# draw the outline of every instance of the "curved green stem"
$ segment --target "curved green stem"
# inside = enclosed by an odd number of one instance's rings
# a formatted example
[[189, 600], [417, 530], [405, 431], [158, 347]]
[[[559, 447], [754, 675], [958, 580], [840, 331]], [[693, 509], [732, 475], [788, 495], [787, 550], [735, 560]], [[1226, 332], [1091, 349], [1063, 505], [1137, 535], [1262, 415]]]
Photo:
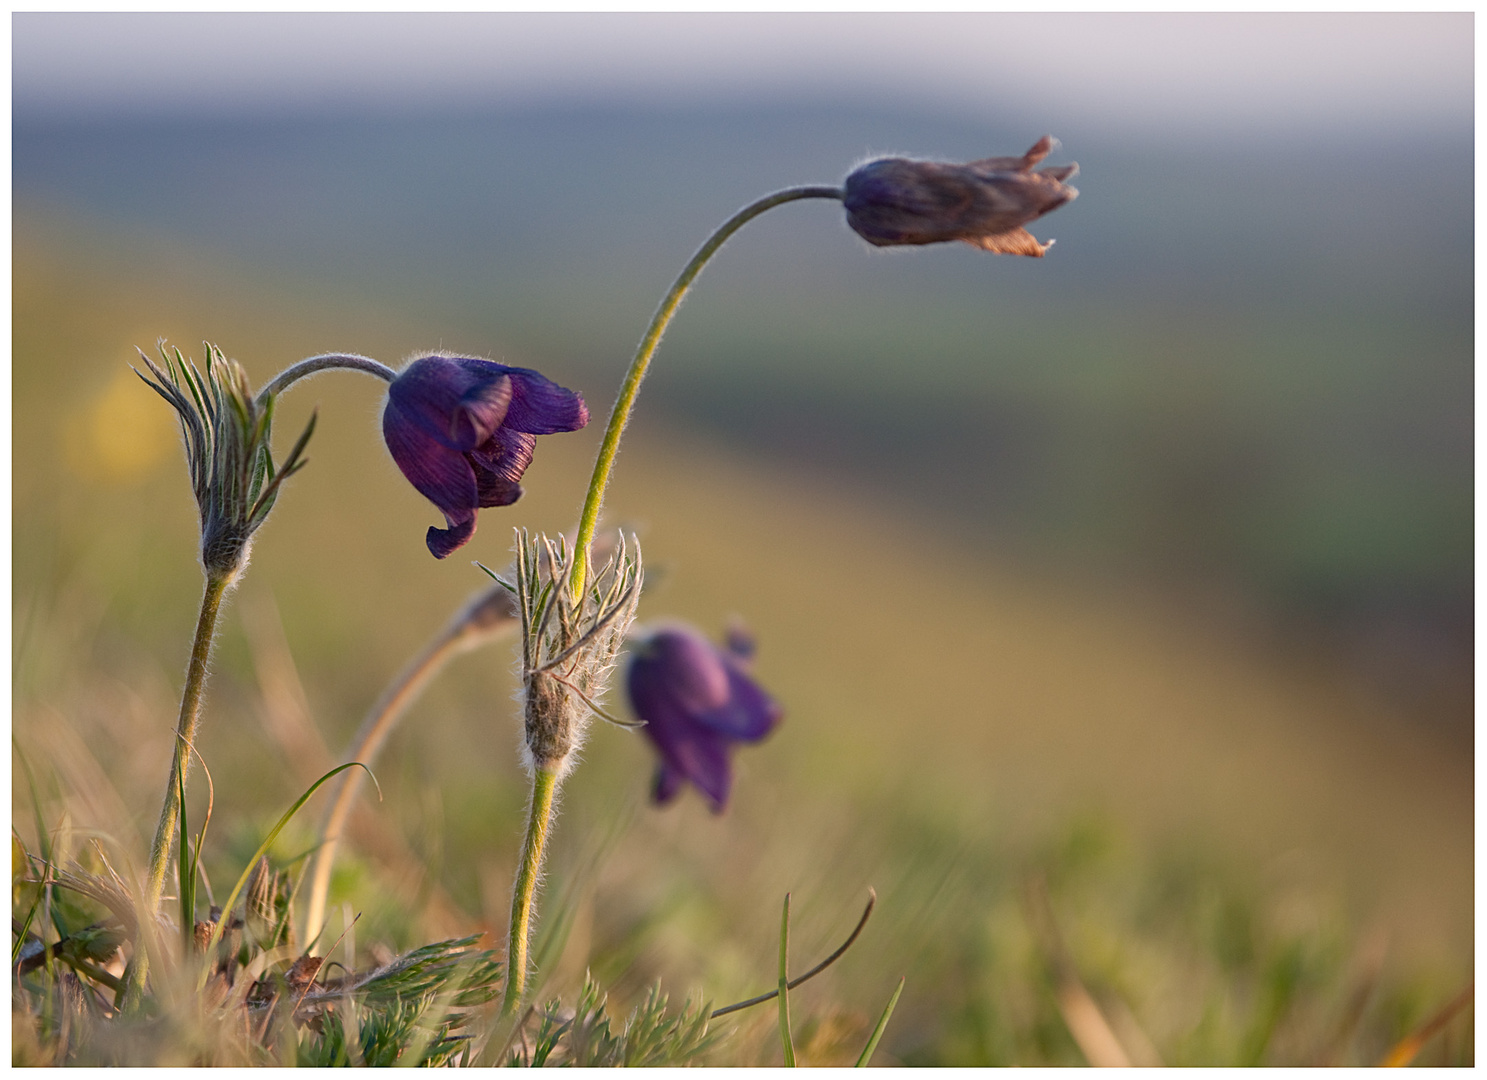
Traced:
[[[782, 190], [755, 201], [734, 214], [711, 235], [682, 270], [654, 314], [631, 363], [610, 416], [580, 516], [571, 575], [571, 594], [575, 601], [582, 596], [587, 580], [589, 553], [617, 450], [640, 386], [659, 342], [691, 285], [716, 252], [740, 227], [778, 205], [805, 199], [841, 199], [844, 193], [836, 187], [810, 186]], [[535, 767], [527, 829], [513, 893], [503, 1013], [509, 1016], [516, 1012], [526, 991], [531, 914], [559, 780], [557, 769], [540, 763]]]
[[256, 403], [262, 407], [271, 396], [276, 396], [301, 379], [325, 370], [342, 369], [362, 371], [390, 382], [397, 378], [395, 370], [371, 358], [354, 354], [331, 353], [314, 356], [293, 364], [270, 381], [256, 396]]
[[714, 232], [686, 265], [657, 309], [631, 363], [613, 410], [596, 460], [592, 477], [580, 518], [575, 547], [572, 592], [573, 597], [581, 595], [588, 571], [588, 548], [593, 537], [618, 446], [639, 388], [655, 350], [686, 293], [709, 260], [731, 236], [752, 219], [779, 205], [804, 199], [841, 199], [844, 193], [836, 187], [808, 186], [783, 190], [764, 197], [740, 210]]
[[[344, 759], [370, 766], [398, 720], [430, 680], [459, 649], [461, 642], [458, 635], [446, 633], [431, 643], [385, 691], [368, 713]], [[313, 872], [305, 932], [312, 954], [318, 951], [314, 943], [323, 923], [331, 875], [340, 840], [365, 774], [359, 771], [348, 771], [343, 777], [322, 829], [321, 842]]]
[[526, 990], [531, 915], [558, 785], [558, 774], [555, 768], [539, 766], [535, 768], [527, 828], [518, 873], [514, 884], [507, 957], [507, 978], [502, 1013], [509, 1016], [519, 1007]]
[[[401, 717], [452, 657], [475, 648], [517, 627], [515, 602], [504, 588], [498, 585], [475, 595], [400, 673], [372, 705], [342, 760], [359, 762], [369, 769]], [[348, 771], [342, 779], [321, 831], [321, 842], [312, 876], [305, 934], [311, 955], [317, 954], [317, 938], [324, 920], [332, 869], [364, 772]]]
[[178, 719], [174, 753], [162, 808], [151, 850], [140, 911], [140, 949], [131, 966], [125, 998], [126, 1003], [137, 1002], [143, 990], [149, 962], [146, 940], [156, 938], [146, 920], [153, 920], [158, 909], [181, 811], [181, 798], [199, 723], [201, 705], [215, 629], [222, 602], [235, 574], [209, 574], [206, 581]]

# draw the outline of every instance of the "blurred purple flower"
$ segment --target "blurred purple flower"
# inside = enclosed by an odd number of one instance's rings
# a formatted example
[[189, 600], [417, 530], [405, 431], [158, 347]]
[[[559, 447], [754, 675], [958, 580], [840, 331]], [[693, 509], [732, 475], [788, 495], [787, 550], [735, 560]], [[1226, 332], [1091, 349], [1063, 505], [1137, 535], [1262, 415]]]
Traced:
[[991, 252], [1041, 257], [1051, 244], [1042, 244], [1021, 227], [1077, 197], [1079, 191], [1062, 183], [1079, 171], [1075, 164], [1032, 170], [1057, 144], [1051, 136], [1045, 136], [1021, 157], [988, 158], [962, 165], [900, 158], [879, 159], [859, 167], [845, 180], [844, 197], [850, 228], [875, 246], [918, 245], [959, 240]]
[[746, 656], [717, 647], [692, 629], [670, 625], [633, 646], [627, 681], [630, 702], [661, 758], [652, 790], [656, 803], [666, 804], [678, 794], [684, 781], [690, 781], [707, 797], [714, 812], [721, 812], [729, 797], [732, 780], [730, 755], [734, 744], [759, 742], [775, 728], [784, 714], [780, 706], [746, 673]]
[[443, 558], [468, 541], [474, 532], [477, 508], [511, 505], [523, 494], [519, 481], [532, 458], [536, 435], [578, 430], [590, 419], [581, 395], [557, 385], [538, 372], [481, 359], [434, 354], [414, 359], [392, 382], [383, 418], [384, 437], [391, 455], [407, 479], [444, 514], [449, 528], [430, 527], [425, 541], [436, 558]]

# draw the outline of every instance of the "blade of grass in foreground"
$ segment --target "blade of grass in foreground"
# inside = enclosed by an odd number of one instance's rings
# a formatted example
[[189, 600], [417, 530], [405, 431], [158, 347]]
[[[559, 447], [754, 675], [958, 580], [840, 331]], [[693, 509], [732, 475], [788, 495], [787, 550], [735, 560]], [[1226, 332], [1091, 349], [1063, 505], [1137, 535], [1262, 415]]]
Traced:
[[180, 911], [180, 928], [182, 936], [183, 956], [189, 957], [194, 941], [195, 884], [193, 863], [190, 854], [190, 838], [188, 824], [183, 772], [177, 774], [178, 796], [180, 800], [179, 844], [177, 875], [178, 879], [178, 895]]
[[316, 780], [279, 820], [259, 847], [246, 863], [246, 867], [222, 906], [222, 915], [214, 922], [211, 934], [203, 951], [205, 961], [198, 975], [198, 992], [204, 987], [210, 968], [210, 958], [214, 956], [224, 925], [230, 921], [233, 909], [253, 870], [265, 855], [279, 834], [319, 787], [338, 774], [354, 767], [366, 769], [376, 785], [375, 776], [361, 762], [350, 762], [334, 768]]
[[[828, 957], [804, 974], [795, 978], [788, 983], [788, 989], [794, 989], [824, 971], [844, 955], [860, 935], [874, 909], [876, 898], [875, 890], [868, 888], [868, 901], [858, 922], [846, 940]], [[715, 1019], [762, 1003], [778, 996], [778, 989], [774, 989], [758, 996], [717, 1009], [710, 1014], [709, 1019]]]
[[[26, 775], [43, 866], [52, 866], [51, 850], [34, 777], [29, 762], [13, 734], [12, 741], [14, 754], [21, 764]], [[28, 931], [42, 905], [47, 890], [45, 884], [38, 889], [36, 899], [27, 915], [24, 926], [13, 948], [12, 968], [18, 959]], [[35, 873], [30, 854], [13, 829], [13, 844], [19, 844], [30, 872]], [[38, 937], [44, 942], [44, 935], [39, 932]]]
[[788, 943], [790, 896], [787, 892], [783, 906], [780, 938], [778, 991], [780, 1032], [785, 1066], [794, 1068], [797, 1064], [791, 1033], [788, 993], [789, 993], [788, 970]]
[[878, 1021], [854, 1067], [866, 1067], [878, 1045], [896, 1006], [905, 984], [905, 977], [901, 977], [898, 985], [891, 997]]

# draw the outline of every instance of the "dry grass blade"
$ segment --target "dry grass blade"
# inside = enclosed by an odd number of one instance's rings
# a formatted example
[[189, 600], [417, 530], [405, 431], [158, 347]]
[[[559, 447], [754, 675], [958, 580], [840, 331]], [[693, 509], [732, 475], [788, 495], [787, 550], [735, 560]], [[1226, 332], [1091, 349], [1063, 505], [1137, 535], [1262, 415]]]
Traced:
[[1096, 1067], [1130, 1068], [1132, 1060], [1098, 1005], [1080, 979], [1059, 933], [1048, 898], [1046, 882], [1041, 875], [1033, 875], [1025, 885], [1024, 896], [1029, 924], [1048, 965], [1055, 984], [1055, 994], [1060, 1012], [1072, 1036], [1089, 1063]]
[[1403, 1067], [1409, 1065], [1428, 1041], [1438, 1034], [1454, 1019], [1456, 1015], [1472, 1002], [1474, 995], [1474, 981], [1416, 1030], [1394, 1045], [1380, 1062], [1380, 1067]]

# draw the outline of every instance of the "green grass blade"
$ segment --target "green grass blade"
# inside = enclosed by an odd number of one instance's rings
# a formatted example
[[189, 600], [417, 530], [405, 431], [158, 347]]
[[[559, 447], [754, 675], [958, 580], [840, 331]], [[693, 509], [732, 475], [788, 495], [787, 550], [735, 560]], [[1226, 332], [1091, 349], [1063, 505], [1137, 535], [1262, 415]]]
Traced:
[[179, 848], [177, 872], [181, 930], [184, 955], [189, 957], [194, 943], [195, 882], [194, 875], [194, 865], [190, 851], [190, 837], [187, 822], [187, 808], [184, 781], [184, 767], [177, 772], [179, 807]]
[[790, 896], [787, 892], [783, 906], [780, 938], [778, 992], [780, 1033], [785, 1067], [796, 1067], [796, 1058], [792, 1040], [788, 996], [789, 992], [788, 979], [788, 943]]
[[[44, 869], [35, 904], [27, 917], [28, 930], [38, 908], [42, 913], [42, 921], [37, 934], [43, 945], [43, 963], [49, 982], [53, 977], [50, 949], [45, 944], [45, 924], [52, 913], [48, 899], [51, 893], [50, 881], [55, 864], [53, 847], [46, 829], [35, 778], [28, 760], [14, 736], [12, 735], [13, 750], [26, 775]], [[50, 995], [48, 995], [44, 1009], [45, 1016], [50, 1020]], [[24, 932], [17, 943], [24, 942]], [[31, 858], [27, 852], [28, 864]]]
[[44, 864], [55, 865], [50, 839], [45, 826], [34, 774], [27, 758], [13, 734], [12, 741], [14, 753], [21, 764], [26, 775], [35, 823], [40, 854]]
[[20, 960], [22, 951], [32, 924], [41, 902], [41, 895], [40, 890], [28, 911], [27, 915], [18, 932], [16, 941], [13, 946], [11, 967], [14, 971]]
[[221, 937], [223, 926], [231, 920], [233, 909], [254, 868], [265, 855], [281, 831], [310, 798], [319, 787], [338, 774], [352, 767], [362, 767], [376, 781], [370, 769], [360, 762], [349, 762], [333, 769], [318, 778], [280, 819], [248, 861], [245, 869], [222, 906], [222, 915], [214, 924], [211, 936], [204, 950], [204, 956], [208, 962], [203, 964], [198, 977], [198, 991], [204, 986], [210, 967], [210, 960]]
[[905, 978], [901, 977], [898, 985], [889, 1000], [854, 1067], [866, 1067], [877, 1047], [886, 1029], [888, 1023], [895, 1009], [905, 984]]

